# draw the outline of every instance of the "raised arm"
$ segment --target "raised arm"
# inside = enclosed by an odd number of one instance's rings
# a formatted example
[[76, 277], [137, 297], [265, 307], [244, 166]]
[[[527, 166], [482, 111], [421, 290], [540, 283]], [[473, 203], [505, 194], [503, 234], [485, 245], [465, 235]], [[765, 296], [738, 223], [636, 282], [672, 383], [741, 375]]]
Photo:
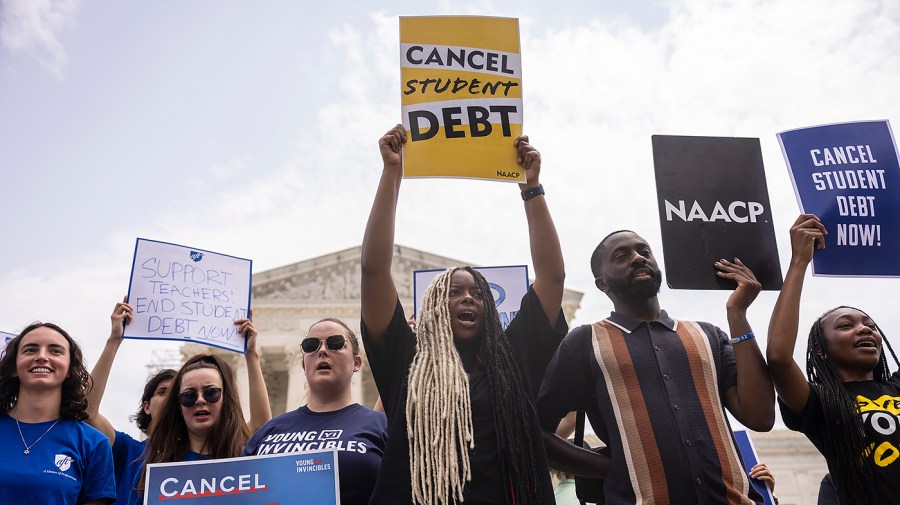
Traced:
[[[540, 154], [529, 142], [528, 136], [523, 135], [516, 139], [514, 144], [517, 151], [517, 162], [524, 168], [527, 183], [518, 185], [523, 192], [525, 212], [528, 224], [530, 247], [535, 273], [534, 290], [551, 324], [555, 324], [559, 315], [563, 294], [565, 274], [564, 263], [557, 231], [552, 220], [540, 182], [541, 158]], [[540, 191], [535, 189], [541, 187]]]
[[[724, 392], [725, 405], [738, 421], [754, 431], [768, 431], [773, 427], [775, 416], [775, 395], [772, 380], [764, 359], [755, 338], [749, 338], [733, 344], [735, 363], [737, 374], [737, 383]], [[727, 301], [726, 306], [729, 331], [732, 337], [737, 337], [750, 334], [752, 330], [746, 316], [746, 311], [761, 290], [761, 286], [750, 269], [743, 264], [739, 259], [735, 257], [734, 262], [723, 260], [715, 263], [719, 277], [730, 279], [737, 283], [737, 287]]]
[[402, 146], [406, 139], [406, 132], [403, 126], [398, 124], [379, 139], [379, 146], [384, 165], [382, 174], [367, 224], [362, 244], [361, 261], [361, 315], [369, 342], [374, 345], [380, 345], [394, 312], [398, 296], [391, 273], [391, 267], [393, 252], [396, 211], [402, 174]]
[[91, 372], [92, 386], [87, 395], [87, 412], [88, 416], [87, 423], [108, 437], [111, 446], [115, 443], [116, 431], [107, 418], [99, 413], [99, 407], [103, 397], [113, 362], [121, 344], [124, 331], [124, 325], [132, 319], [132, 307], [126, 303], [127, 297], [117, 303], [110, 317], [111, 321], [111, 332], [102, 352]]
[[793, 357], [799, 327], [799, 306], [806, 269], [812, 259], [815, 249], [824, 249], [824, 236], [827, 232], [822, 224], [815, 215], [801, 214], [790, 229], [792, 255], [790, 263], [770, 320], [767, 353], [768, 366], [779, 396], [784, 404], [793, 412], [800, 413], [806, 406], [809, 395], [809, 385], [803, 372]]
[[[267, 389], [261, 368], [259, 354], [257, 348], [257, 339], [258, 333], [251, 319], [237, 319], [234, 324], [239, 325], [239, 332], [247, 338], [246, 352], [245, 357], [248, 375], [250, 416], [248, 423], [251, 433], [254, 433], [272, 418]], [[252, 309], [249, 315], [252, 319]]]

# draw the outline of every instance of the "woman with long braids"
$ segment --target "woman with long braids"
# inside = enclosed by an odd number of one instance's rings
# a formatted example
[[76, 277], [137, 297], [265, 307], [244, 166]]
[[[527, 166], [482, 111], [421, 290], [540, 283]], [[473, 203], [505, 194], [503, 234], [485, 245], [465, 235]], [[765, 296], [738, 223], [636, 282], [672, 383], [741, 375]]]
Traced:
[[792, 357], [798, 332], [800, 299], [805, 271], [816, 249], [824, 249], [826, 229], [816, 216], [803, 213], [791, 228], [792, 259], [770, 321], [767, 359], [778, 395], [784, 421], [789, 428], [804, 433], [824, 456], [843, 505], [900, 503], [900, 432], [897, 425], [897, 406], [900, 402], [900, 374], [891, 374], [882, 350], [882, 344], [886, 344], [896, 365], [899, 361], [880, 329], [866, 313], [859, 309], [843, 306], [830, 310], [817, 319], [809, 332], [805, 375]]
[[[524, 135], [512, 144], [528, 181], [520, 185], [528, 225], [535, 280], [514, 319], [503, 332], [490, 288], [483, 276], [471, 268], [452, 268], [437, 276], [426, 291], [415, 334], [407, 322], [391, 272], [396, 211], [402, 174], [402, 147], [407, 135], [402, 125], [395, 126], [378, 141], [384, 166], [362, 244], [362, 337], [388, 420], [388, 441], [371, 503], [386, 504], [502, 504], [553, 504], [554, 500], [541, 434], [534, 408], [534, 397], [548, 362], [567, 329], [561, 309], [565, 271], [558, 238], [539, 181], [541, 157]], [[484, 213], [476, 201], [471, 205], [459, 199], [460, 215], [467, 214], [477, 223]]]
[[7, 344], [0, 365], [0, 447], [0, 504], [19, 504], [103, 505], [115, 501], [116, 493], [110, 444], [102, 433], [82, 422], [88, 418], [86, 393], [91, 383], [79, 347], [63, 329], [53, 323], [32, 323]]

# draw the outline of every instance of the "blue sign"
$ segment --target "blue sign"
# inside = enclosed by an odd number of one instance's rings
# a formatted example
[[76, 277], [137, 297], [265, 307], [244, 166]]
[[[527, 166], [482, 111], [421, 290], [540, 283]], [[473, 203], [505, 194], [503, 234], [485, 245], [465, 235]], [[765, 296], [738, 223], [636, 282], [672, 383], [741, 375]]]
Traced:
[[336, 450], [329, 450], [273, 455], [242, 457], [229, 459], [153, 464], [148, 466], [147, 481], [144, 497], [144, 505], [171, 503], [173, 499], [179, 505], [235, 505], [284, 504], [337, 505], [340, 501]]
[[823, 276], [900, 276], [900, 263], [896, 259], [900, 244], [900, 166], [895, 142], [888, 121], [868, 121], [803, 128], [779, 133], [778, 137], [802, 212], [817, 215], [826, 228], [825, 249], [816, 251], [813, 260], [813, 274]]
[[[749, 474], [750, 469], [754, 466], [759, 463], [759, 460], [754, 447], [747, 431], [745, 430], [738, 430], [733, 432], [734, 437], [745, 467], [745, 471]], [[751, 485], [763, 496], [765, 505], [775, 505], [772, 493], [764, 482], [754, 479], [749, 479]]]
[[[504, 330], [517, 313], [522, 298], [527, 293], [529, 285], [528, 276], [528, 269], [526, 265], [509, 266], [472, 267], [484, 276], [491, 290], [497, 308], [501, 326]], [[421, 309], [425, 292], [433, 279], [444, 270], [418, 270], [413, 272], [414, 310], [417, 320]]]

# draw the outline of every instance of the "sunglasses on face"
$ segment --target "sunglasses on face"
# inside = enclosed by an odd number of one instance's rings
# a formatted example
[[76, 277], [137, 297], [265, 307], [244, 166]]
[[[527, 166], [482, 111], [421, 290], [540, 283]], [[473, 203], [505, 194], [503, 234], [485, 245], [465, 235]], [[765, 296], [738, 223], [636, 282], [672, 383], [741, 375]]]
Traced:
[[[178, 394], [178, 399], [181, 405], [186, 408], [190, 408], [196, 405], [200, 395], [196, 389], [188, 389]], [[202, 394], [203, 399], [209, 404], [214, 404], [220, 401], [222, 396], [222, 388], [218, 387], [208, 387], [203, 389]]]
[[338, 351], [344, 348], [346, 341], [345, 337], [342, 335], [333, 335], [321, 340], [313, 337], [304, 338], [301, 343], [302, 350], [306, 353], [313, 353], [319, 351], [319, 350], [323, 341], [327, 349], [331, 351]]

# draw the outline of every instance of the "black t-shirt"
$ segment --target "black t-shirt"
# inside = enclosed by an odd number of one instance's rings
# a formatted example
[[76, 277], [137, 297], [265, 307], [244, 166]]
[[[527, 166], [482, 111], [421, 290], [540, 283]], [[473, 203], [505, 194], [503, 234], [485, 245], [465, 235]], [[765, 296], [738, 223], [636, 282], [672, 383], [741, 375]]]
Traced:
[[[857, 400], [868, 443], [872, 449], [864, 456], [867, 464], [872, 468], [874, 481], [869, 484], [874, 493], [875, 503], [896, 503], [900, 494], [900, 425], [900, 372], [895, 372], [886, 383], [867, 381], [844, 382], [844, 386]], [[830, 428], [825, 425], [824, 413], [817, 385], [811, 383], [808, 402], [803, 412], [796, 414], [792, 412], [779, 400], [783, 420], [788, 428], [804, 433], [826, 459], [838, 495], [842, 495], [842, 483], [835, 477], [835, 455], [824, 443], [825, 432]]]
[[[382, 461], [382, 465], [370, 503], [377, 504], [407, 504], [411, 502], [410, 465], [408, 437], [405, 415], [408, 371], [415, 353], [415, 335], [409, 327], [399, 300], [381, 345], [372, 346], [363, 321], [361, 333], [368, 359], [388, 420], [388, 442]], [[459, 344], [458, 350], [469, 380], [475, 447], [470, 453], [472, 480], [464, 486], [465, 505], [504, 503], [508, 487], [503, 481], [501, 465], [499, 460], [490, 384], [487, 372], [479, 362], [474, 349]], [[568, 329], [561, 311], [554, 327], [550, 324], [532, 288], [522, 299], [519, 312], [506, 329], [505, 333], [515, 354], [526, 390], [533, 402], [548, 362]], [[542, 503], [554, 504], [554, 497], [540, 429], [534, 413], [532, 420], [521, 420], [532, 425], [532, 449], [535, 455], [537, 476], [541, 484]]]
[[820, 483], [817, 505], [840, 505], [840, 501], [833, 483], [830, 473], [825, 475]]

